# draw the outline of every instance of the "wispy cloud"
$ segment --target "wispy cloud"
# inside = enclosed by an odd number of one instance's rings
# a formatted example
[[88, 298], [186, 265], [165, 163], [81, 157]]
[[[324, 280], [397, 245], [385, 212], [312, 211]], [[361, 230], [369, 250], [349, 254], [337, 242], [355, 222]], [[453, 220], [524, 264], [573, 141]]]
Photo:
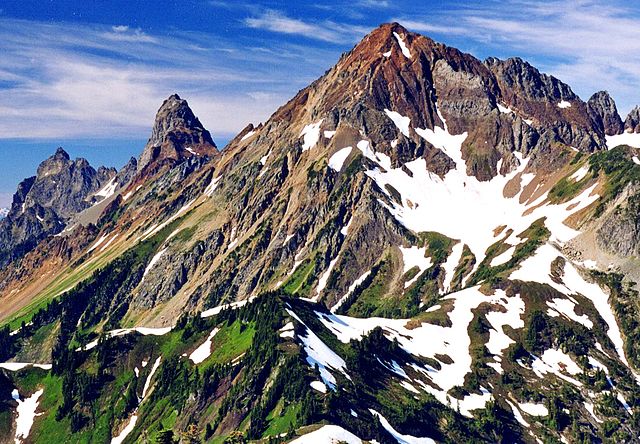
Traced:
[[203, 122], [214, 134], [233, 135], [247, 123], [264, 120], [296, 90], [313, 80], [317, 72], [323, 72], [329, 53], [320, 49], [309, 55], [304, 47], [285, 43], [263, 47], [246, 42], [242, 44], [209, 35], [193, 33], [177, 33], [170, 35], [150, 35], [126, 25], [105, 26], [39, 23], [14, 20], [0, 20], [0, 108], [0, 138], [47, 138], [93, 136], [124, 137], [145, 134], [151, 126], [155, 112], [165, 97], [175, 91], [187, 98]]
[[438, 34], [452, 39], [461, 37], [467, 46], [473, 46], [473, 41], [481, 42], [485, 51], [495, 49], [503, 54], [507, 53], [524, 57], [565, 81], [587, 99], [590, 94], [600, 89], [606, 89], [610, 91], [623, 111], [628, 111], [637, 99], [640, 86], [640, 29], [637, 25], [640, 18], [638, 10], [617, 2], [604, 3], [588, 0], [555, 0], [547, 2], [524, 0], [511, 0], [504, 2], [486, 2], [482, 9], [469, 7], [432, 12], [423, 20], [413, 16], [407, 20], [397, 18], [409, 28], [417, 31]]
[[361, 26], [342, 23], [338, 23], [331, 21], [314, 22], [304, 21], [300, 19], [292, 18], [279, 11], [273, 10], [268, 10], [260, 14], [246, 18], [244, 22], [247, 27], [266, 30], [277, 33], [299, 35], [311, 39], [334, 43], [355, 42], [367, 33], [368, 28]]

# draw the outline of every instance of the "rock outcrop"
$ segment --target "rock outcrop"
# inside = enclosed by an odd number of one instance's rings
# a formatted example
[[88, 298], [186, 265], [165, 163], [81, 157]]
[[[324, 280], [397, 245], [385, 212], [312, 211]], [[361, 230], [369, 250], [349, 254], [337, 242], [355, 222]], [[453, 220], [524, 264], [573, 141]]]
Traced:
[[206, 130], [190, 108], [186, 100], [181, 99], [178, 95], [174, 94], [164, 101], [157, 113], [151, 136], [146, 145], [139, 159], [137, 166], [138, 171], [149, 170], [166, 160], [177, 162], [193, 156], [207, 156], [212, 157], [218, 154], [216, 146], [211, 137], [210, 133]]
[[640, 107], [636, 105], [630, 112], [627, 116], [624, 123], [624, 130], [627, 132], [631, 132], [636, 133], [640, 132]]
[[22, 256], [36, 246], [38, 242], [48, 236], [58, 233], [64, 229], [67, 221], [75, 215], [91, 206], [94, 194], [107, 185], [116, 175], [116, 169], [100, 167], [97, 171], [83, 158], [72, 160], [64, 149], [58, 148], [55, 154], [40, 164], [37, 170], [37, 175], [24, 180], [20, 183], [14, 196], [12, 205], [6, 217], [0, 221], [0, 265], [5, 265], [10, 261]]
[[594, 123], [600, 131], [607, 135], [614, 135], [622, 133], [624, 130], [624, 124], [617, 110], [616, 104], [607, 91], [601, 91], [592, 95], [592, 97], [587, 102], [589, 113]]

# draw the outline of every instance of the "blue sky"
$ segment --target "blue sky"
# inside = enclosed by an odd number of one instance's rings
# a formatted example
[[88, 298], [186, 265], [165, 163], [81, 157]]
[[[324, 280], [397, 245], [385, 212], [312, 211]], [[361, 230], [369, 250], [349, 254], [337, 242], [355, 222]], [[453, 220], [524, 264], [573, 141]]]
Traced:
[[271, 1], [191, 0], [169, 1], [74, 0], [3, 0], [0, 4], [0, 156], [3, 172], [0, 176], [0, 206], [7, 205], [18, 181], [34, 172], [38, 163], [61, 145], [73, 156], [86, 156], [94, 165], [122, 166], [130, 156], [139, 154], [148, 136], [155, 112], [163, 99], [175, 91], [188, 100], [220, 147], [247, 123], [264, 121], [276, 108], [334, 64], [342, 52], [347, 51], [371, 29], [383, 22], [398, 21], [408, 28], [483, 58], [519, 56], [570, 84], [584, 100], [597, 90], [609, 89], [623, 114], [640, 101], [640, 7], [629, 1], [552, 0], [548, 1], [514, 0], [426, 0]]

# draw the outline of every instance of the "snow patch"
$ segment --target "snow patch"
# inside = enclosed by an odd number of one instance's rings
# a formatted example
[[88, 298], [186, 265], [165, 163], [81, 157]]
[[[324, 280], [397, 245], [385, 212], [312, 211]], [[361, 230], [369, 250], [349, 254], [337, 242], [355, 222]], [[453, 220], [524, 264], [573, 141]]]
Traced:
[[391, 111], [385, 108], [384, 111], [387, 115], [393, 122], [398, 129], [407, 137], [409, 137], [409, 132], [410, 118], [402, 115], [395, 111]]
[[12, 398], [19, 404], [16, 410], [18, 416], [16, 422], [15, 443], [19, 444], [23, 442], [23, 440], [27, 439], [36, 416], [40, 415], [35, 413], [39, 404], [39, 399], [45, 390], [41, 389], [34, 393], [28, 398], [24, 400], [20, 400], [17, 390], [12, 391]]
[[166, 247], [156, 253], [152, 258], [145, 269], [142, 279], [144, 279], [144, 278], [153, 267], [159, 260], [166, 251], [168, 247]]
[[339, 150], [330, 157], [328, 164], [328, 166], [337, 172], [340, 172], [346, 159], [347, 159], [350, 154], [352, 150], [352, 146], [348, 146]]
[[528, 403], [519, 403], [519, 408], [526, 413], [532, 416], [548, 416], [549, 412], [546, 406], [542, 404]]
[[261, 157], [260, 162], [263, 167], [266, 163], [271, 153], [271, 149], [265, 156]]
[[299, 137], [304, 137], [304, 141], [302, 147], [303, 152], [308, 150], [314, 147], [317, 143], [320, 137], [320, 125], [322, 124], [323, 118], [321, 120], [315, 123], [306, 125], [302, 130]]
[[[333, 333], [341, 342], [346, 343], [353, 339], [358, 340], [378, 326], [382, 328], [386, 337], [391, 341], [396, 340], [405, 351], [415, 356], [436, 359], [438, 355], [446, 355], [449, 359], [439, 360], [441, 369], [425, 368], [417, 365], [413, 368], [433, 384], [428, 384], [421, 380], [414, 379], [413, 383], [418, 384], [425, 392], [430, 393], [445, 405], [458, 405], [458, 401], [451, 398], [447, 393], [454, 386], [464, 384], [465, 375], [471, 371], [472, 358], [469, 351], [470, 339], [467, 330], [474, 316], [473, 310], [483, 303], [498, 304], [508, 307], [508, 313], [502, 321], [519, 325], [520, 321], [516, 319], [517, 307], [520, 301], [516, 300], [511, 302], [504, 291], [498, 290], [492, 295], [488, 296], [479, 291], [480, 286], [475, 286], [453, 293], [442, 299], [453, 301], [453, 308], [449, 315], [451, 326], [445, 327], [424, 322], [410, 329], [406, 327], [409, 319], [360, 318], [315, 312], [319, 319], [327, 329]], [[471, 417], [469, 405], [476, 406], [488, 399], [490, 394], [474, 395], [464, 402], [460, 401], [460, 412], [467, 417]]]
[[246, 133], [246, 134], [242, 136], [241, 141], [243, 141], [253, 136], [256, 132], [255, 130], [252, 130]]
[[211, 349], [213, 337], [216, 335], [220, 328], [214, 328], [209, 335], [206, 340], [189, 355], [189, 359], [193, 361], [193, 363], [197, 365], [205, 360], [211, 355], [212, 351]]
[[93, 195], [99, 197], [103, 198], [101, 200], [107, 199], [113, 195], [118, 185], [119, 184], [115, 182], [115, 177], [114, 177], [100, 190]]
[[138, 418], [137, 414], [133, 414], [129, 420], [127, 424], [119, 434], [118, 436], [112, 438], [111, 444], [121, 444], [125, 439], [134, 429]]
[[90, 247], [88, 251], [90, 252], [92, 251], [102, 244], [106, 239], [108, 237], [109, 233], [107, 233], [102, 236]]
[[307, 357], [306, 359], [309, 365], [313, 368], [318, 365], [321, 377], [325, 385], [334, 390], [337, 382], [330, 370], [338, 371], [344, 374], [345, 377], [350, 378], [346, 372], [346, 364], [344, 360], [332, 350], [312, 331], [305, 324], [293, 311], [287, 308], [287, 312], [304, 326], [306, 330], [306, 335], [300, 335], [299, 337], [303, 344]]
[[356, 287], [360, 285], [370, 275], [371, 271], [369, 270], [353, 282], [349, 287], [347, 293], [342, 297], [338, 301], [330, 310], [333, 314], [340, 308], [351, 294], [352, 294]]
[[321, 292], [325, 289], [328, 279], [333, 269], [336, 264], [339, 257], [340, 256], [336, 256], [330, 263], [327, 269], [319, 279], [318, 284], [316, 290], [317, 295], [319, 296]]
[[500, 112], [501, 113], [505, 114], [509, 114], [513, 112], [510, 108], [502, 104], [498, 103], [497, 102], [497, 107]]
[[443, 283], [443, 291], [446, 292], [450, 291], [451, 284], [454, 276], [455, 271], [460, 261], [463, 252], [464, 246], [462, 242], [459, 242], [453, 246], [451, 252], [443, 266], [444, 271], [445, 275]]
[[497, 362], [497, 366], [492, 366], [498, 373], [503, 374], [500, 362], [503, 351], [509, 347], [515, 341], [505, 334], [503, 327], [508, 326], [514, 329], [519, 329], [524, 327], [524, 321], [520, 318], [525, 311], [525, 304], [520, 295], [516, 295], [508, 299], [501, 305], [507, 310], [504, 312], [493, 311], [486, 314], [486, 318], [493, 328], [489, 333], [489, 339], [486, 345], [487, 348]]
[[404, 283], [404, 288], [407, 288], [415, 282], [425, 270], [429, 269], [433, 264], [430, 257], [425, 257], [426, 253], [426, 247], [418, 248], [416, 245], [408, 248], [403, 247], [399, 247], [402, 254], [403, 262], [403, 274], [415, 267], [418, 267], [419, 271], [414, 277]]
[[395, 32], [393, 33], [399, 45], [404, 56], [410, 59], [412, 58], [411, 54], [403, 39], [398, 33]]
[[490, 267], [495, 267], [507, 263], [512, 258], [513, 254], [515, 251], [515, 246], [510, 246], [506, 251], [493, 258], [490, 263]]
[[214, 194], [213, 193], [217, 188], [222, 176], [218, 176], [213, 178], [209, 185], [205, 188], [204, 193], [205, 196], [210, 197]]
[[204, 318], [210, 317], [219, 314], [222, 310], [231, 309], [235, 309], [240, 308], [249, 303], [253, 301], [257, 297], [253, 296], [246, 300], [233, 302], [225, 304], [223, 304], [213, 308], [205, 310], [201, 313], [201, 317]]
[[563, 109], [569, 108], [572, 106], [571, 103], [565, 100], [562, 100], [557, 104], [558, 108]]
[[585, 165], [579, 169], [574, 173], [569, 177], [577, 182], [581, 181], [588, 174], [589, 170], [589, 166]]
[[381, 424], [386, 431], [394, 437], [399, 444], [435, 444], [434, 440], [430, 438], [422, 438], [416, 437], [409, 435], [404, 435], [397, 431], [389, 422], [386, 418], [376, 411], [372, 409], [369, 409], [370, 412], [379, 419]]
[[591, 301], [601, 317], [608, 326], [607, 333], [612, 342], [621, 361], [629, 368], [629, 364], [624, 352], [624, 342], [612, 308], [609, 304], [607, 295], [599, 285], [587, 282], [579, 273], [577, 268], [566, 258], [562, 280], [562, 285], [551, 279], [550, 272], [551, 263], [558, 257], [564, 257], [560, 251], [548, 244], [543, 244], [535, 253], [520, 264], [520, 268], [511, 274], [510, 279], [514, 280], [533, 281], [549, 285], [565, 295], [580, 294], [587, 298]]
[[311, 387], [319, 392], [324, 393], [328, 392], [327, 391], [327, 387], [323, 382], [319, 381], [314, 381], [310, 383], [310, 385]]
[[590, 329], [594, 328], [593, 327], [593, 323], [586, 314], [579, 316], [575, 313], [575, 304], [572, 300], [568, 299], [555, 298], [551, 301], [546, 302], [549, 307], [559, 313], [565, 316], [569, 319], [579, 323]]
[[45, 370], [51, 370], [53, 364], [39, 364], [35, 363], [13, 362], [5, 362], [0, 364], [0, 368], [10, 371], [18, 371], [23, 369], [27, 367], [31, 367], [38, 368]]

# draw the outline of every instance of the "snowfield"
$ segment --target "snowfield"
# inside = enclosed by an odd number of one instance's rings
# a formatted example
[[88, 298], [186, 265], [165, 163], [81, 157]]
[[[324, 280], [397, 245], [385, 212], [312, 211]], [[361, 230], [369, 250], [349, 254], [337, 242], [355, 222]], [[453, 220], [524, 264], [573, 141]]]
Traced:
[[[472, 417], [471, 410], [483, 407], [492, 396], [486, 389], [480, 394], [472, 394], [460, 401], [449, 396], [447, 392], [456, 385], [463, 385], [465, 375], [471, 371], [472, 358], [469, 351], [471, 341], [467, 330], [474, 316], [472, 311], [482, 303], [500, 305], [506, 312], [490, 313], [489, 317], [495, 330], [491, 330], [491, 346], [494, 353], [499, 354], [513, 341], [502, 331], [502, 326], [509, 325], [513, 328], [521, 328], [523, 324], [520, 318], [524, 304], [518, 295], [510, 298], [501, 290], [497, 290], [494, 295], [483, 295], [477, 285], [446, 296], [443, 300], [451, 300], [454, 305], [449, 315], [451, 326], [447, 327], [426, 323], [410, 329], [406, 327], [408, 319], [358, 318], [315, 312], [319, 319], [341, 342], [346, 343], [353, 339], [359, 340], [376, 327], [381, 327], [389, 340], [397, 340], [400, 346], [411, 355], [435, 359], [440, 361], [441, 369], [417, 366], [413, 368], [438, 388], [426, 383], [424, 379], [410, 380], [411, 384], [433, 395], [442, 403], [459, 409], [464, 416]], [[309, 344], [311, 354], [307, 361], [312, 365], [317, 361], [323, 364], [325, 369], [331, 367], [339, 371], [344, 371], [344, 361], [326, 346], [308, 329], [309, 335], [304, 345]], [[390, 370], [403, 377], [407, 374], [401, 369], [402, 373], [392, 365]], [[443, 362], [435, 356], [446, 355], [453, 362]], [[290, 314], [298, 319], [294, 312], [289, 310]], [[335, 383], [335, 379], [329, 379], [330, 383]]]
[[[466, 132], [459, 135], [450, 134], [444, 117], [438, 113], [445, 126], [432, 129], [414, 128], [415, 132], [435, 147], [440, 149], [455, 162], [456, 168], [451, 170], [442, 178], [428, 171], [425, 160], [421, 158], [405, 163], [404, 167], [413, 174], [408, 175], [402, 167], [392, 168], [388, 156], [375, 151], [368, 141], [361, 141], [356, 145], [366, 157], [379, 165], [366, 172], [387, 196], [390, 203], [382, 203], [397, 220], [413, 232], [433, 231], [461, 241], [457, 254], [465, 243], [475, 256], [477, 265], [484, 259], [487, 248], [498, 240], [494, 234], [496, 228], [507, 225], [503, 232], [512, 229], [514, 237], [524, 231], [536, 220], [545, 217], [545, 224], [552, 234], [551, 239], [561, 245], [577, 236], [580, 232], [562, 223], [570, 216], [594, 203], [599, 197], [594, 191], [597, 183], [590, 187], [569, 202], [555, 205], [548, 202], [546, 193], [532, 201], [524, 201], [521, 190], [534, 179], [530, 173], [524, 174], [529, 161], [518, 152], [514, 152], [520, 166], [505, 175], [498, 175], [489, 181], [481, 182], [473, 176], [468, 176], [466, 163], [462, 156], [461, 147], [467, 136]], [[504, 188], [512, 181], [520, 185], [520, 190], [513, 198], [504, 197]], [[406, 129], [408, 117], [387, 113], [391, 120], [402, 130]], [[450, 263], [446, 265], [445, 291], [450, 281], [456, 264]], [[396, 201], [389, 191], [387, 185], [398, 191], [401, 196], [401, 202]], [[432, 208], [448, 208], [435, 217]], [[507, 261], [506, 254], [498, 260]], [[502, 161], [498, 161], [498, 171]]]

